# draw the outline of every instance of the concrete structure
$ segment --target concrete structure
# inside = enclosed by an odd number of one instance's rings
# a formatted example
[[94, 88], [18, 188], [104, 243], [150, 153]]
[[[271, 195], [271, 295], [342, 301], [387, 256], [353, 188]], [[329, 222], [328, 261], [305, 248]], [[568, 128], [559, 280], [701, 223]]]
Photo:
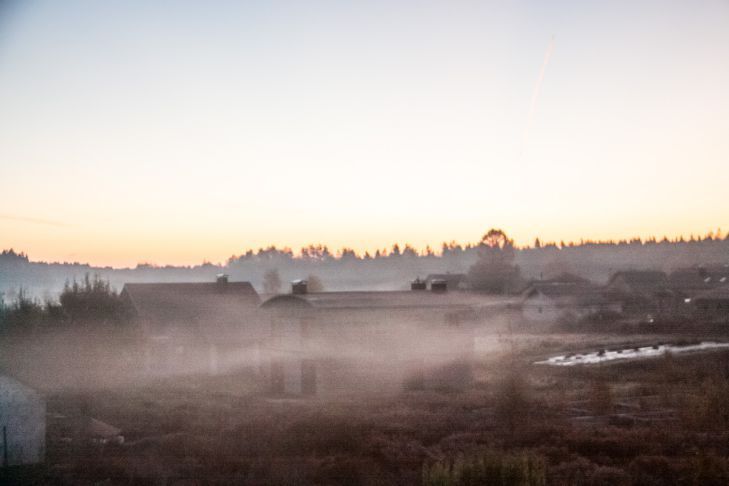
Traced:
[[229, 282], [226, 275], [218, 275], [215, 282], [203, 283], [127, 283], [121, 293], [136, 321], [145, 349], [145, 366], [149, 371], [162, 374], [170, 372], [190, 372], [206, 370], [211, 373], [223, 372], [240, 366], [256, 364], [259, 343], [267, 336], [267, 331], [261, 327], [258, 317], [259, 296], [249, 282]]
[[6, 376], [0, 375], [0, 466], [9, 466], [35, 464], [43, 462], [45, 458], [46, 410], [45, 402], [37, 392]]
[[260, 306], [272, 331], [266, 355], [270, 361], [269, 380], [272, 392], [278, 394], [328, 394], [345, 392], [386, 391], [402, 390], [404, 385], [415, 387], [461, 387], [470, 381], [470, 364], [474, 347], [473, 323], [483, 314], [493, 310], [493, 305], [483, 295], [469, 292], [436, 292], [419, 289], [406, 291], [308, 292], [296, 281], [292, 293], [271, 297]]

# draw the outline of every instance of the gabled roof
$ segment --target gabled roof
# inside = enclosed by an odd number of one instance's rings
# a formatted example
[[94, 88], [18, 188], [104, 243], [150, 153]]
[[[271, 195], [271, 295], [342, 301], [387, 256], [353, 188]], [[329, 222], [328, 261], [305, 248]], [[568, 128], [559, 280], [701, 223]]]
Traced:
[[673, 289], [683, 291], [695, 291], [706, 290], [720, 286], [729, 285], [729, 267], [723, 266], [701, 267], [695, 267], [678, 269], [671, 273], [669, 277], [669, 284]]
[[167, 335], [170, 328], [187, 328], [205, 335], [215, 334], [227, 329], [242, 327], [248, 317], [254, 314], [260, 302], [258, 294], [249, 282], [206, 283], [127, 283], [122, 290], [122, 297], [126, 299], [134, 315], [146, 323], [148, 332], [154, 335]]
[[549, 283], [545, 281], [539, 281], [528, 287], [522, 294], [525, 301], [541, 295], [549, 299], [558, 304], [591, 305], [604, 304], [610, 301], [600, 287], [590, 283], [564, 282], [555, 282]]
[[630, 270], [628, 271], [621, 271], [613, 274], [608, 283], [608, 286], [613, 285], [617, 280], [621, 280], [634, 290], [654, 290], [665, 286], [669, 283], [666, 273], [662, 271], [652, 270]]
[[562, 286], [564, 286], [565, 291], [569, 292], [571, 287], [578, 288], [594, 288], [594, 284], [589, 280], [574, 274], [568, 273], [563, 273], [553, 278], [547, 279], [540, 279], [530, 280], [520, 292], [522, 294], [528, 293], [535, 288]]

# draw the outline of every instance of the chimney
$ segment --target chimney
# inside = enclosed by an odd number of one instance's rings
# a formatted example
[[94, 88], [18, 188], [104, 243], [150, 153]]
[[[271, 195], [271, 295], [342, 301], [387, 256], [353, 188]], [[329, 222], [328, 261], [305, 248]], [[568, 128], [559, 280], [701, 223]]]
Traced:
[[226, 274], [221, 273], [216, 275], [216, 283], [219, 285], [225, 285], [227, 284], [229, 280], [229, 276]]
[[442, 279], [432, 279], [431, 282], [430, 287], [431, 285], [431, 291], [435, 293], [442, 293], [447, 291], [447, 281]]
[[411, 290], [415, 291], [418, 290], [426, 290], [427, 288], [426, 282], [418, 277], [415, 280], [411, 281]]
[[292, 288], [292, 294], [297, 295], [307, 294], [307, 281], [302, 279], [298, 279], [300, 280], [295, 280], [291, 282]]

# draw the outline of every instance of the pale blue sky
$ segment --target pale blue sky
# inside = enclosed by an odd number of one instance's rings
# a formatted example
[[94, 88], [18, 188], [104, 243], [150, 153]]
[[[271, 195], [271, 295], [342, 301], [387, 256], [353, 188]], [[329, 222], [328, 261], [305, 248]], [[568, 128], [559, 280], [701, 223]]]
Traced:
[[[543, 239], [601, 238], [702, 232], [729, 225], [726, 191], [729, 174], [729, 1], [677, 2], [483, 2], [458, 0], [447, 2], [368, 1], [364, 2], [10, 2], [0, 12], [0, 246], [27, 250], [32, 257], [125, 265], [141, 260], [178, 264], [221, 259], [249, 247], [272, 243], [296, 247], [312, 241], [371, 250], [398, 241], [423, 246], [449, 239], [474, 241], [490, 226], [502, 226], [522, 243]], [[555, 40], [526, 140], [524, 134], [535, 84], [552, 36]]]

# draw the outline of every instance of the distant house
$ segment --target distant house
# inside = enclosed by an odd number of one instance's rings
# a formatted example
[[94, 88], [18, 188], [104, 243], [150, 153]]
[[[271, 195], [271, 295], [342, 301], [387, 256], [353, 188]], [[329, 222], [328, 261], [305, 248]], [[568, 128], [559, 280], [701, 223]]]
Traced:
[[621, 308], [619, 301], [612, 299], [599, 287], [580, 277], [574, 278], [563, 278], [544, 281], [533, 281], [522, 293], [522, 315], [528, 321], [535, 322], [556, 323], [563, 319], [572, 318], [580, 319], [592, 315], [597, 315], [620, 312]]
[[669, 313], [674, 309], [675, 297], [669, 286], [668, 276], [665, 272], [654, 270], [631, 270], [614, 273], [606, 285], [606, 295], [613, 299], [619, 300], [622, 304], [622, 312], [628, 314], [640, 314], [653, 313], [662, 314]]
[[612, 275], [607, 285], [608, 289], [634, 294], [651, 295], [656, 292], [665, 289], [668, 285], [668, 278], [665, 272], [653, 270], [630, 270], [628, 271], [621, 271]]
[[719, 320], [725, 320], [729, 321], [729, 285], [716, 288], [700, 293], [693, 298], [693, 302], [697, 311], [699, 316], [706, 319]]
[[463, 273], [443, 273], [439, 274], [428, 274], [425, 281], [429, 289], [431, 287], [433, 282], [444, 282], [448, 290], [465, 290], [469, 288], [467, 275]]
[[46, 409], [44, 400], [38, 393], [26, 386], [6, 376], [0, 375], [0, 466], [9, 466], [35, 464], [43, 462], [45, 458]]
[[266, 335], [257, 318], [257, 309], [261, 300], [250, 282], [229, 282], [226, 276], [219, 276], [216, 282], [198, 283], [127, 283], [121, 293], [136, 321], [146, 347], [146, 368], [156, 372], [207, 370], [213, 373], [241, 365], [250, 364], [256, 360], [256, 347]]
[[713, 266], [700, 266], [678, 269], [672, 272], [668, 278], [668, 287], [685, 297], [690, 298], [702, 292], [726, 285], [729, 285], [729, 266], [725, 265], [717, 265]]
[[446, 292], [418, 289], [405, 291], [308, 292], [296, 281], [292, 293], [274, 296], [260, 306], [270, 319], [271, 337], [269, 348], [271, 390], [275, 393], [328, 394], [346, 391], [382, 391], [400, 389], [405, 385], [432, 387], [460, 387], [469, 382], [474, 341], [472, 322], [491, 304], [487, 297], [472, 292]]

